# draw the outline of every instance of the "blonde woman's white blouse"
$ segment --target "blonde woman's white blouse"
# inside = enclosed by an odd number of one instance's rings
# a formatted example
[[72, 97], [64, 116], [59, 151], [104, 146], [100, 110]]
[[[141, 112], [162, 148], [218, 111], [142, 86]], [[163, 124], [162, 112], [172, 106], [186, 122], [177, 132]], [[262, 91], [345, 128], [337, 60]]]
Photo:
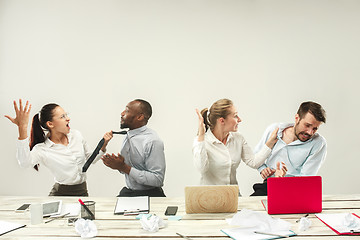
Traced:
[[255, 155], [252, 150], [242, 135], [237, 132], [230, 132], [227, 141], [225, 145], [214, 136], [212, 132], [209, 129], [205, 134], [204, 141], [199, 142], [197, 136], [194, 140], [193, 147], [193, 158], [195, 166], [201, 174], [200, 184], [205, 185], [221, 185], [238, 184], [236, 177], [236, 171], [241, 161], [243, 161], [252, 168], [256, 169], [262, 165], [270, 154], [271, 150], [265, 143], [261, 150]]

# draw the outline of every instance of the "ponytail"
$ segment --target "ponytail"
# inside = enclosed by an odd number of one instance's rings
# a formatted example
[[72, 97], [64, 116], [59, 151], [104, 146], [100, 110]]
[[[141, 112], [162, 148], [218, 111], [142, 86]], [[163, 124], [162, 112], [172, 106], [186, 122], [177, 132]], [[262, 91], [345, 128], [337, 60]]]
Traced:
[[205, 127], [205, 132], [208, 130], [211, 124], [209, 123], [208, 116], [208, 108], [206, 108], [202, 110], [201, 113], [202, 116], [204, 121]]
[[38, 113], [34, 115], [32, 122], [31, 132], [30, 137], [30, 150], [32, 150], [35, 145], [39, 143], [41, 143], [45, 141], [45, 134], [40, 124], [39, 115], [39, 113]]
[[[49, 130], [46, 123], [49, 121], [52, 121], [53, 117], [53, 111], [56, 107], [60, 106], [59, 105], [52, 103], [45, 105], [41, 109], [40, 113], [35, 114], [32, 120], [32, 124], [30, 137], [30, 141], [29, 145], [31, 151], [36, 144], [45, 142], [45, 134], [43, 129], [45, 129]], [[37, 171], [39, 165], [35, 165], [34, 167]]]
[[227, 99], [221, 99], [212, 104], [213, 105], [209, 108], [210, 109], [206, 108], [201, 111], [201, 114], [203, 117], [206, 130], [207, 131], [209, 127], [212, 131], [214, 129], [218, 118], [224, 118], [224, 119], [231, 113], [229, 109], [233, 106], [233, 102], [231, 100]]

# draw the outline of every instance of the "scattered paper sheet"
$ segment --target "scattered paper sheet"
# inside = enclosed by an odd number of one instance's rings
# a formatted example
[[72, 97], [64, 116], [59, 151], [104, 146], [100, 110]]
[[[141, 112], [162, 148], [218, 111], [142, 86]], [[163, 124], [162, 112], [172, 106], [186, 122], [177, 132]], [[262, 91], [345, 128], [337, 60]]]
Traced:
[[290, 230], [291, 226], [292, 225], [288, 222], [282, 219], [273, 217], [263, 212], [258, 212], [247, 209], [244, 208], [239, 212], [235, 214], [232, 218], [225, 220], [227, 221], [229, 225], [234, 225], [244, 227], [256, 227], [258, 232], [259, 231], [271, 232], [282, 231], [286, 231]]
[[67, 217], [75, 217], [79, 216], [81, 208], [81, 207], [80, 203], [74, 203], [70, 204], [63, 204], [62, 207], [60, 215], [62, 215], [68, 213]]
[[2, 235], [11, 231], [15, 230], [19, 228], [25, 227], [27, 225], [15, 223], [4, 221], [0, 221], [0, 235]]
[[350, 214], [355, 218], [353, 218], [355, 222], [354, 222], [352, 227], [347, 224], [349, 213], [336, 213], [334, 214], [315, 214], [322, 222], [328, 226], [338, 234], [347, 234], [351, 233], [351, 230], [355, 230], [360, 231], [360, 218], [354, 214]]
[[[258, 234], [254, 232], [258, 230], [255, 226], [251, 228], [238, 228], [226, 229], [222, 229], [221, 231], [230, 237], [237, 240], [245, 239], [248, 240], [256, 240], [275, 239], [281, 237], [279, 236], [270, 235]], [[268, 233], [276, 234], [284, 236], [291, 236], [296, 235], [293, 231], [289, 230], [290, 231], [282, 231], [270, 232]]]

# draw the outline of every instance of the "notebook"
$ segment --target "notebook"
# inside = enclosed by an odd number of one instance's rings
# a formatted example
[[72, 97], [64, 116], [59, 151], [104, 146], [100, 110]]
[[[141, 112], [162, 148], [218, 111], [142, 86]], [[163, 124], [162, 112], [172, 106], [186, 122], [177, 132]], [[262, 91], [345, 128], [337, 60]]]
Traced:
[[185, 209], [187, 214], [194, 213], [232, 213], [237, 212], [238, 207], [238, 203], [239, 191], [238, 185], [209, 185], [205, 186], [189, 186], [185, 187]]
[[263, 205], [269, 214], [286, 214], [309, 213], [320, 213], [322, 210], [322, 182], [320, 176], [302, 176], [300, 177], [287, 177], [277, 178], [273, 177], [267, 179], [267, 194], [268, 192], [267, 200], [262, 200]]

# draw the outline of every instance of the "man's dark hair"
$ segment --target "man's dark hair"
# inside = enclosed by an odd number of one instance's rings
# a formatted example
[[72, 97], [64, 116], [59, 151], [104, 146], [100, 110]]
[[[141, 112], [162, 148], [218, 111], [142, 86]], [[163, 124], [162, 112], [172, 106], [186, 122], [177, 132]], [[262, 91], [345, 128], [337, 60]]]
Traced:
[[142, 99], [136, 99], [133, 101], [139, 102], [140, 112], [141, 113], [143, 114], [146, 121], [147, 122], [149, 120], [152, 115], [152, 108], [150, 104], [150, 103]]
[[297, 113], [300, 117], [300, 119], [304, 118], [305, 116], [308, 112], [312, 114], [318, 122], [319, 121], [325, 123], [326, 121], [326, 113], [325, 111], [320, 104], [310, 101], [306, 102], [303, 102], [300, 106]]

